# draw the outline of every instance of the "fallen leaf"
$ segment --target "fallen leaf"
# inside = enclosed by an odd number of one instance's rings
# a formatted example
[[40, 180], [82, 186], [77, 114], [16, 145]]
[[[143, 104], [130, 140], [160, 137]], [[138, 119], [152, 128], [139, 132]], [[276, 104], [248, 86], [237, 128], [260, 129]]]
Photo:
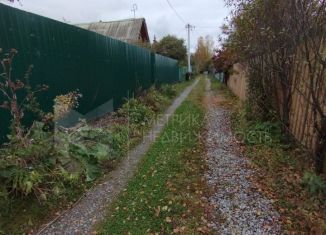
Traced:
[[165, 221], [168, 223], [171, 223], [172, 221], [170, 217], [166, 217]]
[[161, 209], [161, 208], [159, 205], [157, 209], [155, 209], [155, 216], [158, 217], [160, 213]]

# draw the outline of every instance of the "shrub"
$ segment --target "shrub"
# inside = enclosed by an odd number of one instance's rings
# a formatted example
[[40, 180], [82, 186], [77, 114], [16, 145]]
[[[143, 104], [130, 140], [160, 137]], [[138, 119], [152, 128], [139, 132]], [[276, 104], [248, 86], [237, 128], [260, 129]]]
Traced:
[[176, 96], [177, 95], [177, 91], [174, 86], [167, 84], [165, 84], [161, 86], [159, 90], [163, 96], [170, 98], [172, 98]]
[[150, 122], [154, 116], [154, 114], [153, 110], [149, 107], [145, 105], [138, 99], [130, 99], [123, 105], [121, 109], [118, 110], [117, 114], [126, 118], [129, 118], [130, 123], [133, 124], [137, 125], [144, 126]]
[[161, 112], [168, 102], [169, 101], [168, 97], [170, 96], [165, 96], [156, 89], [152, 87], [152, 88], [148, 90], [148, 91], [144, 96], [140, 97], [140, 101], [144, 104], [149, 107], [155, 112]]
[[16, 142], [12, 142], [5, 148], [0, 149], [0, 158], [3, 162], [0, 167], [0, 181], [2, 185], [4, 185], [8, 193], [22, 195], [27, 195], [33, 192], [38, 197], [43, 197], [45, 196], [41, 186], [45, 182], [52, 164], [53, 157], [51, 139], [49, 133], [42, 130], [43, 125], [40, 123], [34, 123], [26, 137], [29, 141], [28, 145], [21, 146], [21, 144]]
[[271, 147], [281, 144], [282, 145], [283, 134], [282, 133], [281, 124], [278, 122], [272, 122], [266, 121], [268, 122], [254, 121], [248, 121], [246, 116], [247, 110], [241, 106], [236, 108], [235, 112], [232, 112], [231, 119], [232, 125], [235, 129], [235, 134], [236, 132], [237, 137], [249, 145], [263, 145]]
[[45, 200], [49, 193], [53, 192], [56, 197], [65, 191], [65, 186], [71, 186], [96, 179], [101, 174], [101, 166], [103, 162], [112, 160], [121, 157], [125, 152], [126, 147], [124, 142], [127, 138], [126, 131], [114, 134], [110, 130], [106, 130], [101, 128], [92, 128], [85, 124], [77, 129], [70, 132], [57, 130], [55, 137], [51, 132], [43, 131], [44, 123], [35, 122], [31, 128], [27, 137], [30, 141], [29, 144], [23, 147], [19, 147], [14, 143], [9, 144], [6, 148], [1, 148], [0, 153], [1, 164], [0, 167], [0, 183], [1, 181], [0, 195], [1, 199], [5, 199], [9, 196], [28, 195], [32, 193], [40, 200]]
[[247, 144], [264, 144], [270, 146], [281, 143], [282, 135], [281, 127], [278, 123], [266, 122], [256, 122], [250, 124], [246, 132], [246, 138], [245, 140]]
[[114, 151], [112, 154], [112, 155], [117, 157], [118, 158], [122, 157], [123, 156], [127, 153], [128, 149], [128, 143], [130, 140], [130, 136], [132, 133], [133, 128], [128, 127], [128, 126], [117, 125], [112, 128], [112, 138], [110, 144], [110, 145]]
[[36, 99], [35, 95], [40, 92], [47, 90], [49, 86], [43, 85], [38, 85], [35, 89], [30, 86], [29, 79], [32, 72], [33, 66], [34, 65], [30, 65], [22, 79], [17, 79], [12, 77], [12, 66], [15, 55], [19, 52], [15, 49], [11, 49], [7, 54], [2, 55], [2, 50], [0, 47], [0, 94], [2, 95], [1, 99], [0, 108], [6, 110], [10, 113], [11, 117], [11, 125], [12, 133], [11, 140], [15, 140], [23, 144], [25, 139], [24, 136], [26, 131], [22, 124], [22, 120], [24, 117], [26, 111], [31, 111], [38, 114], [39, 116], [43, 116], [43, 112], [39, 109], [39, 105]]
[[326, 184], [325, 180], [321, 179], [323, 178], [319, 176], [314, 173], [310, 172], [305, 172], [302, 181], [304, 186], [308, 189], [309, 193], [313, 196], [324, 195], [326, 195]]

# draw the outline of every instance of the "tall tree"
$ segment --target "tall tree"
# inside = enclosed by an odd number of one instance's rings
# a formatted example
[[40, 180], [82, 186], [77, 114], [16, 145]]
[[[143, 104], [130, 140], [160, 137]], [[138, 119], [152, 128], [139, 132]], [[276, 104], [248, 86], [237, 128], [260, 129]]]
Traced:
[[206, 38], [201, 37], [198, 39], [196, 51], [194, 55], [194, 59], [196, 70], [199, 72], [206, 71], [210, 68], [212, 64], [212, 60], [214, 52], [214, 43], [211, 37], [209, 36], [204, 37]]
[[154, 44], [153, 43], [153, 48], [152, 50], [156, 53], [175, 59], [179, 61], [179, 63], [185, 63], [186, 59], [187, 51], [185, 44], [185, 41], [182, 39], [176, 38], [178, 37], [171, 35], [169, 35], [164, 37], [159, 41]]

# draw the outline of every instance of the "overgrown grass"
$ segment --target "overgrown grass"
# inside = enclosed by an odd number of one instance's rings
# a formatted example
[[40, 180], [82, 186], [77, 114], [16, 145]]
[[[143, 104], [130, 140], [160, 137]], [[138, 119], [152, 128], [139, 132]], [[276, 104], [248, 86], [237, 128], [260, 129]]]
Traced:
[[125, 191], [119, 196], [117, 200], [110, 209], [107, 219], [99, 229], [98, 234], [194, 234], [209, 233], [204, 211], [205, 203], [202, 198], [207, 190], [206, 185], [202, 176], [206, 166], [203, 157], [202, 146], [200, 136], [203, 126], [204, 111], [202, 107], [201, 101], [204, 89], [204, 83], [202, 80], [196, 89], [192, 93], [188, 99], [180, 106], [159, 137], [144, 157], [135, 176], [129, 183]]
[[212, 77], [210, 77], [211, 83], [211, 89], [214, 91], [227, 91], [227, 89], [225, 85], [217, 80], [216, 78]]
[[244, 147], [245, 154], [250, 158], [253, 165], [260, 173], [253, 179], [259, 190], [274, 201], [274, 205], [278, 210], [281, 215], [281, 220], [284, 230], [288, 233], [294, 232], [294, 234], [326, 234], [326, 208], [325, 179], [316, 176], [313, 172], [312, 159], [309, 153], [299, 145], [294, 142], [286, 144], [282, 141], [283, 137], [281, 130], [281, 124], [274, 120], [267, 122], [262, 122], [258, 120], [248, 120], [246, 115], [248, 111], [246, 105], [233, 96], [224, 85], [211, 86], [226, 98], [226, 107], [230, 109], [231, 113], [232, 125], [234, 133], [238, 136]]
[[[68, 208], [81, 197], [83, 193], [100, 180], [102, 175], [112, 170], [126, 153], [128, 147], [136, 145], [141, 139], [143, 132], [149, 129], [154, 116], [163, 111], [180, 92], [191, 83], [187, 82], [173, 85], [165, 85], [159, 89], [151, 89], [140, 96], [127, 102], [114, 117], [118, 117], [121, 122], [110, 126], [93, 127], [85, 124], [67, 133], [63, 132], [57, 133], [58, 143], [56, 148], [51, 147], [54, 143], [50, 132], [43, 132], [42, 123], [31, 131], [33, 141], [26, 149], [20, 149], [10, 145], [0, 150], [0, 181], [7, 183], [0, 186], [0, 234], [24, 234], [37, 229], [40, 225], [56, 215], [60, 211]], [[20, 159], [25, 159], [26, 162], [19, 163]], [[128, 117], [130, 124], [126, 125]]]

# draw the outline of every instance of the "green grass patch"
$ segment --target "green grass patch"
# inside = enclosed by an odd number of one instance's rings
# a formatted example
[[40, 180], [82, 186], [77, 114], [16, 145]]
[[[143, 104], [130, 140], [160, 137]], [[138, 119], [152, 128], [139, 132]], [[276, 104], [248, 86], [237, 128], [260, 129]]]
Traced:
[[216, 95], [221, 95], [225, 98], [227, 99], [223, 100], [220, 100], [219, 105], [220, 105], [226, 108], [231, 108], [235, 106], [239, 103], [240, 103], [238, 99], [226, 85], [215, 78], [214, 77], [210, 77], [211, 85], [211, 91]]
[[220, 81], [213, 77], [210, 77], [211, 83], [211, 89], [214, 91], [225, 91], [227, 90], [227, 86], [226, 88], [225, 84], [221, 83]]
[[115, 203], [111, 206], [108, 216], [106, 220], [99, 229], [99, 234], [148, 234], [152, 233], [167, 234], [177, 233], [188, 234], [199, 234], [203, 231], [208, 231], [205, 225], [204, 207], [205, 203], [200, 199], [207, 191], [202, 174], [205, 168], [205, 163], [202, 157], [202, 147], [200, 135], [203, 127], [203, 121], [204, 113], [201, 102], [204, 89], [204, 81], [202, 80], [189, 97], [177, 110], [175, 114], [168, 123], [159, 137], [144, 157], [135, 176], [129, 183], [125, 191], [120, 195]]

